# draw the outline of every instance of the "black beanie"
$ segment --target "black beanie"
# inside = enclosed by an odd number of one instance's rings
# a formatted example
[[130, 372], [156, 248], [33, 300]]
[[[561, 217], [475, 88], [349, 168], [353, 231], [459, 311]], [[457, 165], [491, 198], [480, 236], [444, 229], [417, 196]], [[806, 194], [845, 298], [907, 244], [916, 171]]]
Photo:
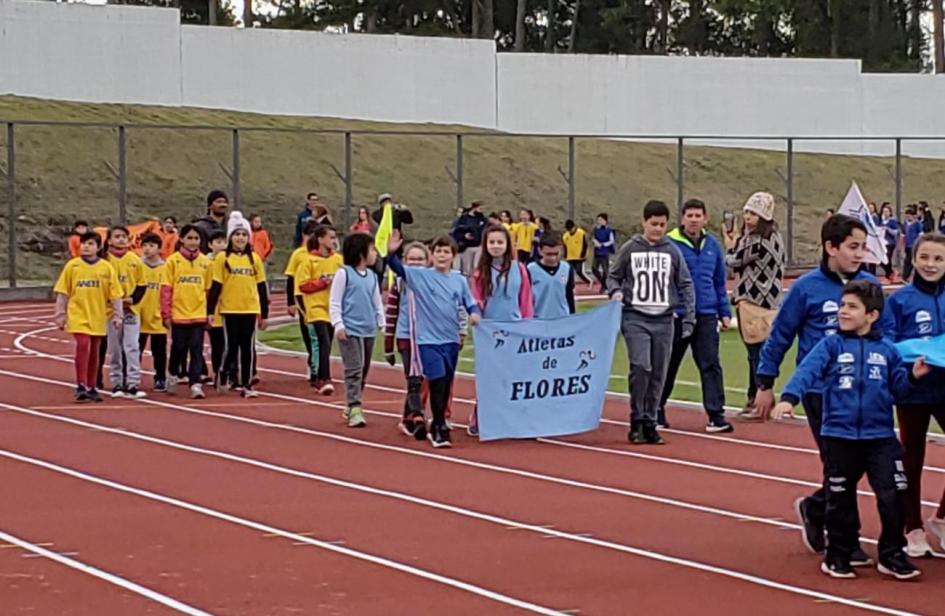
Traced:
[[214, 189], [208, 194], [207, 199], [207, 207], [209, 208], [212, 203], [219, 198], [223, 198], [229, 200], [225, 192], [218, 189]]

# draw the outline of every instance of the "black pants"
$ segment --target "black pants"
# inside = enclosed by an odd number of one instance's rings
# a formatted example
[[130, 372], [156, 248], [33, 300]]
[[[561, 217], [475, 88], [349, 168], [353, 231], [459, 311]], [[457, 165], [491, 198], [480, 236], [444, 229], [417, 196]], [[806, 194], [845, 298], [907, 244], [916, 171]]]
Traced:
[[909, 247], [904, 250], [903, 265], [903, 270], [902, 274], [905, 282], [908, 282], [912, 275], [913, 269], [913, 247]]
[[885, 271], [885, 275], [887, 279], [891, 279], [894, 270], [893, 265], [893, 257], [895, 250], [895, 245], [891, 245], [886, 247], [887, 262], [883, 266]]
[[407, 392], [404, 403], [403, 414], [403, 418], [413, 417], [419, 415], [423, 416], [423, 408], [421, 392], [423, 377], [420, 375], [410, 376], [411, 354], [411, 348], [409, 342], [401, 346], [398, 344], [407, 383]]
[[211, 365], [214, 375], [220, 376], [221, 372], [225, 350], [225, 333], [223, 327], [212, 327], [208, 330], [211, 352]]
[[433, 425], [442, 427], [445, 423], [445, 412], [450, 399], [450, 393], [452, 385], [452, 374], [438, 379], [429, 379], [430, 403]]
[[860, 521], [856, 503], [858, 482], [865, 473], [875, 494], [881, 525], [878, 549], [880, 563], [900, 552], [905, 548], [903, 495], [907, 487], [906, 477], [902, 467], [900, 444], [894, 437], [859, 441], [825, 437], [824, 442], [827, 464], [827, 481], [826, 524], [828, 539], [827, 556], [829, 560], [849, 561], [853, 551], [858, 548]]
[[601, 285], [602, 289], [606, 289], [606, 284], [609, 273], [609, 256], [595, 256], [593, 260], [592, 269], [592, 273]]
[[757, 384], [756, 373], [758, 366], [761, 350], [764, 343], [758, 343], [754, 344], [745, 344], [748, 357], [749, 374], [747, 395], [748, 401], [748, 406], [753, 406], [757, 391]]
[[151, 353], [155, 374], [154, 378], [155, 382], [161, 382], [166, 381], [167, 371], [167, 334], [149, 334], [143, 333], [139, 335], [139, 347], [142, 358], [149, 338], [151, 342]]
[[531, 251], [525, 250], [518, 250], [517, 255], [518, 261], [522, 263], [527, 265], [531, 260]]
[[590, 279], [585, 275], [583, 265], [584, 267], [584, 260], [570, 260], [566, 262], [570, 265], [570, 266], [576, 276], [582, 281], [587, 284], [590, 284]]
[[306, 366], [309, 367], [310, 379], [314, 379], [317, 378], [317, 374], [312, 374], [310, 368], [313, 362], [311, 361], [312, 349], [312, 341], [309, 332], [308, 326], [305, 321], [305, 316], [302, 310], [299, 310], [298, 315], [299, 327], [302, 339], [306, 350], [307, 358]]
[[703, 406], [710, 419], [723, 419], [725, 402], [722, 370], [719, 358], [719, 345], [718, 320], [715, 315], [703, 315], [698, 317], [691, 337], [682, 339], [682, 321], [677, 318], [675, 323], [673, 345], [658, 412], [663, 413], [681, 364], [688, 349], [692, 347], [693, 357], [701, 375]]
[[107, 347], [107, 336], [101, 338], [99, 349], [99, 354], [97, 360], [97, 366], [96, 389], [104, 389], [103, 372], [103, 368], [107, 355], [108, 350]]
[[327, 382], [331, 380], [330, 364], [331, 356], [331, 350], [334, 333], [334, 329], [329, 322], [317, 321], [314, 324], [318, 339], [319, 349], [319, 356], [318, 379]]
[[203, 348], [204, 334], [206, 327], [204, 323], [195, 323], [191, 324], [172, 324], [171, 333], [172, 343], [170, 357], [171, 374], [180, 377], [185, 376], [178, 371], [186, 364], [188, 378], [191, 385], [200, 383], [201, 371], [203, 364]]
[[238, 386], [249, 388], [251, 384], [257, 315], [253, 314], [223, 314], [225, 337], [225, 346], [226, 350], [224, 358], [223, 371], [228, 383]]

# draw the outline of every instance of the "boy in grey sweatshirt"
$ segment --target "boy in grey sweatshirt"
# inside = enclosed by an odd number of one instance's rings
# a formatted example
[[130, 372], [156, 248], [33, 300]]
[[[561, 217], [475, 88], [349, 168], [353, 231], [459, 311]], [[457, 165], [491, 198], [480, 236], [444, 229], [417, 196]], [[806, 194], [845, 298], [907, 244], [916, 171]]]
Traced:
[[608, 295], [615, 301], [623, 301], [622, 332], [626, 341], [630, 366], [629, 385], [631, 411], [629, 441], [634, 444], [665, 444], [656, 427], [658, 408], [673, 344], [675, 307], [680, 304], [684, 309], [681, 326], [682, 338], [692, 335], [695, 324], [694, 291], [691, 276], [683, 256], [666, 236], [669, 208], [662, 201], [649, 201], [643, 211], [643, 233], [634, 236], [621, 247], [607, 280]]

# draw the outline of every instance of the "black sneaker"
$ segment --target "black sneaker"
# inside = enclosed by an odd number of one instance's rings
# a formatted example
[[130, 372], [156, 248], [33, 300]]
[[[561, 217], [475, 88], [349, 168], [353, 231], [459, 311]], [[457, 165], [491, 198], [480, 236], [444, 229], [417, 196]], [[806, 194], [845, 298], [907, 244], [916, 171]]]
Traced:
[[868, 567], [874, 564], [873, 559], [866, 554], [859, 546], [852, 553], [850, 557], [850, 565], [855, 568], [860, 567]]
[[643, 435], [646, 443], [656, 445], [664, 445], [666, 442], [660, 434], [655, 425], [648, 425], [643, 427]]
[[159, 393], [166, 393], [167, 391], [166, 382], [162, 380], [158, 380], [160, 381], [155, 381], [152, 391]]
[[452, 446], [449, 432], [443, 425], [435, 425], [431, 427], [427, 437], [434, 448], [448, 448]]
[[630, 443], [635, 445], [646, 444], [647, 441], [644, 433], [642, 424], [631, 424], [631, 427], [628, 433], [628, 440]]
[[[426, 422], [424, 417], [422, 414], [415, 418], [415, 425], [414, 438], [418, 441], [422, 441], [426, 439], [428, 431]], [[449, 430], [447, 427], [446, 432], [449, 436]]]
[[102, 396], [97, 388], [94, 388], [87, 391], [88, 398], [93, 402], [100, 403], [104, 401]]
[[669, 429], [671, 427], [666, 417], [665, 412], [661, 410], [658, 413], [657, 423], [658, 427], [665, 429]]
[[116, 386], [112, 388], [111, 395], [112, 398], [121, 398], [125, 397], [125, 393], [124, 389], [120, 386]]
[[708, 433], [730, 433], [734, 431], [733, 426], [723, 417], [712, 417], [704, 429]]
[[826, 550], [825, 531], [823, 526], [811, 522], [807, 512], [806, 497], [799, 497], [794, 504], [794, 509], [802, 528], [801, 529], [802, 540], [804, 544], [811, 552], [820, 554]]
[[76, 403], [85, 403], [90, 401], [87, 391], [84, 386], [80, 385], [76, 387], [74, 396]]
[[921, 571], [914, 566], [908, 559], [904, 553], [897, 553], [887, 559], [881, 559], [876, 569], [882, 574], [894, 577], [899, 580], [906, 580], [921, 576]]
[[840, 561], [838, 560], [830, 561], [824, 560], [821, 564], [821, 571], [826, 574], [834, 578], [845, 579], [851, 579], [857, 577], [849, 562]]

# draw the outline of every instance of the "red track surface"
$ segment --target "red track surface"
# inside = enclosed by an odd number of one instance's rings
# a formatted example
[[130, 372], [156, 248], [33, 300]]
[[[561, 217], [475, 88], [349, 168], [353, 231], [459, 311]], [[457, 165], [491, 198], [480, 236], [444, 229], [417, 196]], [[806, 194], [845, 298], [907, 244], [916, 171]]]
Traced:
[[[149, 597], [18, 548], [0, 545], [0, 603], [3, 614], [153, 614], [174, 613], [252, 614], [481, 614], [525, 612], [600, 614], [765, 613], [943, 613], [945, 561], [919, 560], [925, 574], [920, 583], [895, 583], [865, 569], [856, 581], [836, 582], [818, 572], [818, 559], [802, 548], [791, 509], [791, 500], [810, 491], [820, 472], [806, 425], [738, 425], [736, 434], [718, 438], [702, 434], [703, 417], [691, 411], [671, 410], [670, 445], [660, 448], [630, 448], [625, 441], [626, 401], [609, 399], [601, 429], [575, 438], [479, 444], [456, 431], [453, 450], [438, 451], [400, 435], [394, 428], [402, 401], [402, 372], [379, 366], [372, 371], [365, 401], [369, 426], [349, 431], [340, 422], [341, 398], [315, 398], [299, 374], [301, 359], [272, 355], [259, 356], [264, 396], [255, 401], [211, 394], [204, 402], [169, 396], [82, 406], [71, 405], [71, 346], [66, 336], [50, 328], [51, 306], [32, 304], [0, 305], [0, 530], [151, 590]], [[945, 483], [945, 447], [929, 447], [923, 498], [936, 502]], [[866, 541], [879, 534], [872, 497], [865, 493], [860, 502]], [[459, 381], [453, 417], [462, 422], [471, 407], [472, 382]]]

